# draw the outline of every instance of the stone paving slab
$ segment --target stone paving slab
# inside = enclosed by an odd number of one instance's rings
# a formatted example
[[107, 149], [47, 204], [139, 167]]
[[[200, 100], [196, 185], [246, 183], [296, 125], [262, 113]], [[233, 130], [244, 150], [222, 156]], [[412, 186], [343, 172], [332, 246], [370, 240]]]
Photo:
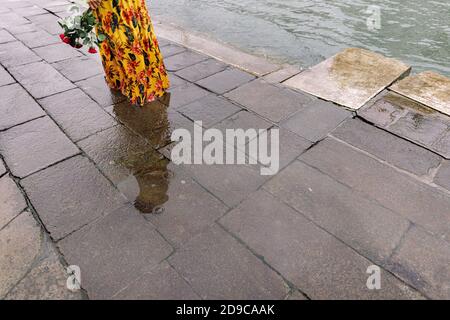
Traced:
[[187, 49], [184, 47], [174, 44], [169, 44], [161, 48], [161, 52], [164, 58], [165, 59], [169, 57], [186, 51]]
[[29, 20], [28, 20], [13, 12], [9, 11], [0, 15], [0, 28], [5, 28], [9, 30], [10, 30], [10, 27], [14, 26], [18, 26], [26, 24], [29, 24]]
[[30, 48], [34, 48], [41, 47], [53, 44], [59, 43], [62, 41], [61, 40], [58, 36], [52, 35], [47, 32], [43, 30], [38, 30], [33, 32], [21, 33], [15, 36], [15, 37], [23, 43], [28, 47]]
[[328, 102], [320, 100], [315, 100], [314, 102], [307, 104], [307, 106], [280, 124], [283, 127], [310, 141], [315, 142], [323, 138], [348, 118], [352, 117], [351, 113]]
[[450, 116], [450, 79], [431, 71], [427, 71], [416, 75], [410, 76], [396, 83], [390, 87], [390, 89], [400, 94], [424, 104], [425, 105]]
[[166, 262], [162, 262], [162, 263], [136, 280], [127, 287], [114, 296], [113, 299], [122, 300], [199, 300], [200, 298], [180, 275]]
[[443, 158], [428, 150], [418, 146], [406, 140], [397, 137], [383, 130], [377, 128], [357, 119], [352, 119], [344, 123], [333, 132], [332, 135], [358, 148], [368, 152], [376, 157], [404, 170], [408, 171], [419, 176], [427, 175], [431, 169], [438, 167]]
[[207, 59], [208, 59], [208, 57], [189, 50], [169, 57], [164, 61], [166, 67], [168, 71], [173, 71], [175, 72], [203, 61]]
[[437, 153], [450, 160], [450, 118], [420, 103], [392, 92], [389, 92], [382, 95], [357, 112], [359, 116], [386, 130], [411, 141]]
[[255, 80], [228, 93], [225, 96], [252, 111], [274, 122], [279, 122], [287, 118], [294, 113], [302, 109], [307, 103], [311, 102], [311, 97], [307, 96], [303, 94], [294, 92], [288, 89], [282, 87], [278, 87], [260, 80]]
[[48, 13], [50, 14], [39, 15], [35, 16], [31, 16], [27, 18], [29, 20], [48, 32], [53, 35], [57, 35], [61, 33], [61, 28], [58, 24], [57, 22], [60, 18], [58, 16]]
[[119, 103], [127, 99], [117, 91], [110, 89], [105, 80], [104, 75], [100, 74], [100, 75], [78, 82], [75, 84], [100, 105], [103, 107], [105, 107]]
[[[279, 137], [280, 145], [279, 154], [280, 170], [285, 167], [296, 158], [312, 146], [312, 142], [309, 141], [283, 128], [273, 127], [279, 129]], [[268, 149], [271, 151], [271, 148]]]
[[315, 66], [284, 82], [285, 85], [301, 90], [321, 98], [355, 110], [361, 107], [384, 89], [392, 84], [396, 80], [409, 73], [411, 68], [403, 63], [363, 49], [355, 48], [349, 48]]
[[15, 81], [10, 75], [4, 68], [0, 66], [0, 87], [6, 85], [14, 83]]
[[225, 70], [229, 66], [215, 59], [209, 59], [204, 61], [176, 72], [176, 75], [191, 82], [195, 82]]
[[246, 72], [236, 69], [232, 68], [220, 72], [210, 76], [196, 82], [198, 85], [218, 94], [223, 94], [236, 88], [239, 87], [248, 82], [255, 79], [254, 76]]
[[0, 178], [0, 230], [6, 226], [9, 222], [26, 209], [27, 205], [23, 195], [15, 183], [9, 176], [5, 175], [4, 177]]
[[367, 199], [360, 193], [354, 191], [309, 166], [297, 161], [290, 165], [267, 184], [263, 188], [307, 217], [321, 227], [337, 237], [356, 250], [373, 261], [380, 263], [390, 256], [409, 226], [409, 222], [400, 216], [376, 203]]
[[61, 239], [74, 231], [98, 218], [122, 207], [126, 200], [100, 173], [90, 161], [82, 156], [77, 156], [33, 175], [21, 181], [21, 185], [23, 186], [33, 205], [53, 239]]
[[197, 100], [210, 94], [211, 93], [191, 83], [186, 83], [188, 84], [178, 86], [178, 87], [170, 89], [170, 108], [177, 109], [181, 107]]
[[187, 83], [189, 82], [183, 79], [171, 72], [169, 72], [168, 75], [169, 75], [170, 87], [172, 89], [179, 86], [185, 85], [189, 84]]
[[302, 71], [302, 69], [296, 66], [286, 66], [281, 69], [274, 72], [268, 74], [263, 77], [264, 80], [270, 83], [281, 83], [294, 76], [298, 74]]
[[109, 299], [140, 277], [149, 272], [157, 265], [171, 254], [173, 249], [155, 230], [153, 226], [131, 207], [125, 206], [115, 211], [67, 237], [58, 243], [61, 250], [68, 263], [80, 266], [83, 277], [83, 285], [91, 299]]
[[35, 32], [41, 29], [38, 28], [38, 27], [33, 24], [29, 23], [28, 19], [27, 22], [28, 24], [17, 25], [13, 25], [7, 26], [7, 30], [12, 34], [15, 36], [24, 33]]
[[105, 111], [82, 91], [79, 89], [74, 89], [45, 98], [39, 101], [40, 104], [73, 141], [78, 141], [95, 133], [110, 128], [118, 123]]
[[448, 160], [443, 162], [436, 175], [434, 181], [436, 184], [441, 186], [445, 188], [450, 191], [450, 160], [449, 162]]
[[43, 62], [38, 62], [9, 69], [11, 73], [25, 88], [33, 97], [37, 99], [49, 96], [50, 95], [61, 92], [66, 91], [75, 87], [70, 81], [65, 78], [47, 63]]
[[0, 261], [0, 300], [26, 275], [28, 270], [32, 265], [41, 248], [41, 229], [35, 220], [29, 212], [24, 212], [4, 228], [0, 230]]
[[21, 42], [15, 41], [16, 42], [11, 42], [0, 44], [0, 62], [3, 66], [7, 68], [20, 66], [21, 65], [39, 61], [42, 60], [41, 58], [23, 44]]
[[0, 96], [2, 97], [0, 101], [0, 111], [2, 115], [0, 119], [0, 130], [3, 130], [39, 117], [43, 117], [45, 113], [42, 109], [26, 91], [18, 84], [13, 84], [8, 86], [0, 87]]
[[366, 286], [367, 276], [366, 271], [367, 267], [373, 264], [287, 206], [277, 200], [265, 191], [259, 191], [252, 195], [234, 210], [221, 219], [221, 223], [243, 241], [269, 264], [300, 289], [313, 299], [409, 299], [420, 298], [419, 294], [406, 286], [400, 281], [384, 272], [382, 290], [369, 291]]
[[169, 258], [169, 262], [203, 299], [250, 299], [254, 300], [277, 299], [282, 299], [288, 295], [288, 285], [272, 270], [229, 234], [216, 226], [205, 231], [194, 238]]
[[56, 43], [58, 44], [53, 44], [42, 47], [40, 47], [33, 49], [35, 53], [46, 61], [52, 63], [73, 58], [82, 56], [81, 52], [64, 43]]
[[0, 160], [0, 177], [2, 176], [7, 172], [3, 162], [4, 161]]
[[240, 111], [242, 109], [225, 99], [224, 98], [212, 95], [210, 95], [189, 104], [179, 109], [178, 111], [183, 114], [190, 119], [194, 121], [202, 121], [203, 126], [207, 128], [211, 127], [217, 123]]
[[11, 171], [15, 176], [24, 177], [49, 166], [64, 159], [79, 153], [79, 149], [67, 138], [51, 119], [43, 117], [12, 128], [6, 131], [0, 132], [0, 152], [3, 156]]
[[360, 192], [370, 199], [376, 200], [381, 205], [399, 214], [444, 239], [449, 239], [450, 233], [450, 197], [439, 190], [404, 174], [344, 144], [330, 139], [326, 139], [300, 157], [301, 160], [316, 168], [351, 188], [355, 192]]
[[16, 41], [16, 40], [8, 31], [4, 30], [0, 30], [0, 44], [6, 43], [9, 42]]
[[166, 193], [168, 197], [168, 201], [163, 206], [164, 210], [162, 214], [147, 215], [146, 217], [161, 233], [173, 246], [178, 247], [182, 246], [191, 238], [203, 230], [210, 226], [228, 210], [226, 206], [207, 191], [198, 185], [189, 175], [187, 171], [179, 168], [174, 165], [169, 165], [168, 172], [171, 177], [168, 183], [168, 189]]
[[5, 298], [5, 300], [78, 300], [82, 299], [82, 295], [80, 291], [76, 292], [69, 291], [66, 286], [67, 278], [66, 268], [60, 262], [58, 253], [52, 248], [50, 252], [44, 257], [39, 258], [39, 263], [31, 269], [29, 273], [11, 290]]
[[404, 280], [418, 288], [430, 297], [434, 299], [450, 299], [450, 247], [449, 243], [436, 238], [418, 228], [412, 227], [406, 235], [397, 251], [393, 256], [391, 260], [393, 270]]

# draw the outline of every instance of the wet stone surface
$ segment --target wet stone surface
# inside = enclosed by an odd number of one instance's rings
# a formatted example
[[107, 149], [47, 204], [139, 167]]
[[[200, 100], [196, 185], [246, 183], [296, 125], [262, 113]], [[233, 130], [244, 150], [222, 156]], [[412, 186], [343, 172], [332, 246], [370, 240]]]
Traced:
[[12, 85], [0, 87], [0, 96], [2, 97], [0, 101], [0, 111], [2, 115], [0, 119], [0, 131], [36, 118], [44, 116], [46, 114], [42, 109], [24, 89], [18, 84], [12, 84]]
[[183, 114], [190, 119], [194, 121], [202, 121], [203, 126], [207, 128], [211, 127], [217, 123], [238, 112], [242, 109], [223, 98], [211, 95], [200, 99], [179, 109], [179, 112]]
[[373, 97], [391, 84], [397, 79], [410, 72], [410, 67], [400, 62], [366, 50], [355, 48], [349, 48], [315, 66], [284, 82], [288, 86], [304, 91], [321, 98], [355, 110], [360, 108]]
[[106, 180], [89, 160], [81, 156], [77, 156], [33, 175], [21, 181], [21, 184], [25, 189], [34, 207], [53, 238], [60, 239], [83, 226], [106, 214], [110, 213], [125, 204], [125, 198]]
[[196, 82], [199, 85], [209, 90], [218, 94], [223, 94], [240, 86], [256, 78], [252, 75], [238, 69], [231, 68], [215, 74]]
[[[369, 291], [365, 285], [366, 278], [365, 271], [370, 262], [287, 206], [283, 204], [265, 191], [258, 191], [219, 221], [255, 252], [291, 282], [313, 299], [366, 299], [413, 298], [421, 296], [394, 278], [384, 273], [384, 288], [379, 291]], [[286, 257], [290, 257], [290, 262], [286, 263]]]
[[413, 76], [408, 77], [394, 84], [390, 89], [398, 93], [421, 103], [427, 106], [450, 116], [450, 79], [431, 71], [427, 71]]
[[41, 98], [71, 89], [75, 87], [70, 81], [65, 78], [47, 63], [43, 62], [39, 62], [12, 68], [11, 67], [10, 72], [27, 90], [35, 99]]
[[225, 96], [238, 103], [248, 109], [274, 122], [278, 122], [289, 117], [289, 116], [303, 108], [307, 103], [311, 102], [311, 98], [303, 94], [294, 92], [288, 89], [272, 85], [260, 80], [255, 80], [228, 93]]
[[73, 141], [78, 141], [91, 135], [97, 132], [111, 127], [117, 124], [115, 120], [95, 102], [79, 89], [75, 89], [45, 98], [39, 101], [41, 105]]
[[315, 142], [321, 139], [347, 119], [351, 117], [351, 113], [331, 103], [319, 100], [312, 101], [314, 102], [309, 103], [301, 110], [285, 121], [281, 123], [281, 126], [289, 130], [310, 141]]
[[358, 111], [358, 115], [363, 118], [386, 130], [435, 152], [446, 158], [450, 158], [450, 118], [418, 102], [399, 95], [395, 93], [390, 92], [382, 95], [373, 102]]
[[84, 287], [91, 299], [106, 299], [110, 298], [152, 269], [171, 254], [173, 249], [156, 231], [153, 226], [142, 217], [134, 208], [126, 206], [113, 212], [67, 237], [58, 244], [68, 263], [78, 265], [83, 271]]
[[383, 160], [395, 166], [420, 176], [428, 174], [431, 168], [436, 168], [443, 159], [434, 153], [424, 148], [418, 146], [406, 140], [397, 137], [385, 131], [372, 126], [357, 119], [347, 121], [331, 133], [332, 135], [356, 147], [366, 151]]
[[172, 56], [166, 59], [165, 60], [165, 65], [168, 71], [178, 71], [180, 70], [208, 59], [208, 57], [204, 55], [199, 54], [192, 51], [186, 51]]
[[169, 258], [169, 262], [183, 277], [203, 299], [282, 299], [288, 294], [288, 288], [280, 276], [273, 271], [258, 259], [248, 250], [230, 235], [218, 227], [212, 227], [195, 237]]
[[170, 89], [170, 108], [177, 109], [181, 107], [197, 100], [210, 94], [210, 92], [195, 85], [190, 83], [186, 83], [188, 84], [178, 86], [178, 87]]
[[113, 90], [109, 88], [104, 78], [104, 75], [100, 75], [75, 83], [80, 88], [100, 105], [103, 107], [106, 107], [124, 101], [126, 98], [118, 92]]
[[43, 117], [12, 128], [6, 131], [0, 133], [0, 151], [13, 174], [19, 177], [24, 177], [75, 154], [79, 153], [78, 149], [62, 132], [50, 118]]
[[195, 82], [205, 78], [222, 71], [226, 69], [228, 65], [214, 59], [209, 59], [204, 61], [176, 72], [176, 75], [191, 82]]

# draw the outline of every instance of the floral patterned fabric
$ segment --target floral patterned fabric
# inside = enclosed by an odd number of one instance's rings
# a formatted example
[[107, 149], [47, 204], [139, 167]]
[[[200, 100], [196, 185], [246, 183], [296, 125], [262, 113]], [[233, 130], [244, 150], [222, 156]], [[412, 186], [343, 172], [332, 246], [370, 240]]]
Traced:
[[110, 87], [120, 91], [130, 99], [131, 103], [141, 105], [150, 102], [163, 95], [165, 91], [169, 86], [169, 82], [159, 47], [147, 9], [145, 0], [103, 0], [101, 5], [97, 9], [95, 13], [98, 20], [97, 32], [105, 35], [107, 39], [100, 44], [100, 52], [107, 82]]

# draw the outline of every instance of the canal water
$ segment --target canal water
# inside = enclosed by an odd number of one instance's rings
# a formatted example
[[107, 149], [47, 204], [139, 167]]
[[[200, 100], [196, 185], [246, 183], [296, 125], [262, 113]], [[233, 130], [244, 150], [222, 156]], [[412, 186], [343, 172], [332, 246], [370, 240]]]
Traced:
[[432, 69], [450, 77], [450, 0], [380, 0], [376, 1], [362, 0], [341, 0], [337, 1], [319, 0], [150, 0], [149, 9], [156, 20], [174, 23], [186, 29], [202, 33], [206, 36], [232, 45], [242, 50], [270, 58], [280, 62], [295, 64], [305, 67], [313, 65], [347, 47], [362, 47], [404, 61], [413, 66], [415, 72]]

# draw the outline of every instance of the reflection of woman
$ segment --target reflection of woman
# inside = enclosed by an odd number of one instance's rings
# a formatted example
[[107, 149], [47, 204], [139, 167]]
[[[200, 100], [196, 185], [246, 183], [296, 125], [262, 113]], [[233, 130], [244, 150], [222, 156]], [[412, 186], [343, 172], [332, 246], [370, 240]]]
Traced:
[[97, 32], [104, 34], [107, 39], [100, 45], [100, 52], [108, 85], [112, 88], [120, 91], [129, 98], [132, 104], [143, 105], [147, 102], [150, 102], [163, 95], [169, 84], [168, 78], [155, 34], [148, 13], [145, 0], [88, 0], [90, 6], [94, 11], [98, 20]]
[[155, 213], [158, 208], [168, 201], [169, 173], [167, 168], [169, 161], [151, 147], [157, 148], [166, 145], [170, 142], [169, 125], [166, 106], [157, 101], [140, 108], [132, 108], [129, 103], [125, 103], [114, 106], [114, 112], [117, 118], [128, 127], [146, 138], [151, 144], [145, 151], [141, 150], [134, 152], [128, 147], [127, 152], [121, 160], [120, 158], [121, 165], [129, 169], [136, 179], [139, 187], [139, 193], [136, 198], [135, 203], [135, 207], [143, 213]]

